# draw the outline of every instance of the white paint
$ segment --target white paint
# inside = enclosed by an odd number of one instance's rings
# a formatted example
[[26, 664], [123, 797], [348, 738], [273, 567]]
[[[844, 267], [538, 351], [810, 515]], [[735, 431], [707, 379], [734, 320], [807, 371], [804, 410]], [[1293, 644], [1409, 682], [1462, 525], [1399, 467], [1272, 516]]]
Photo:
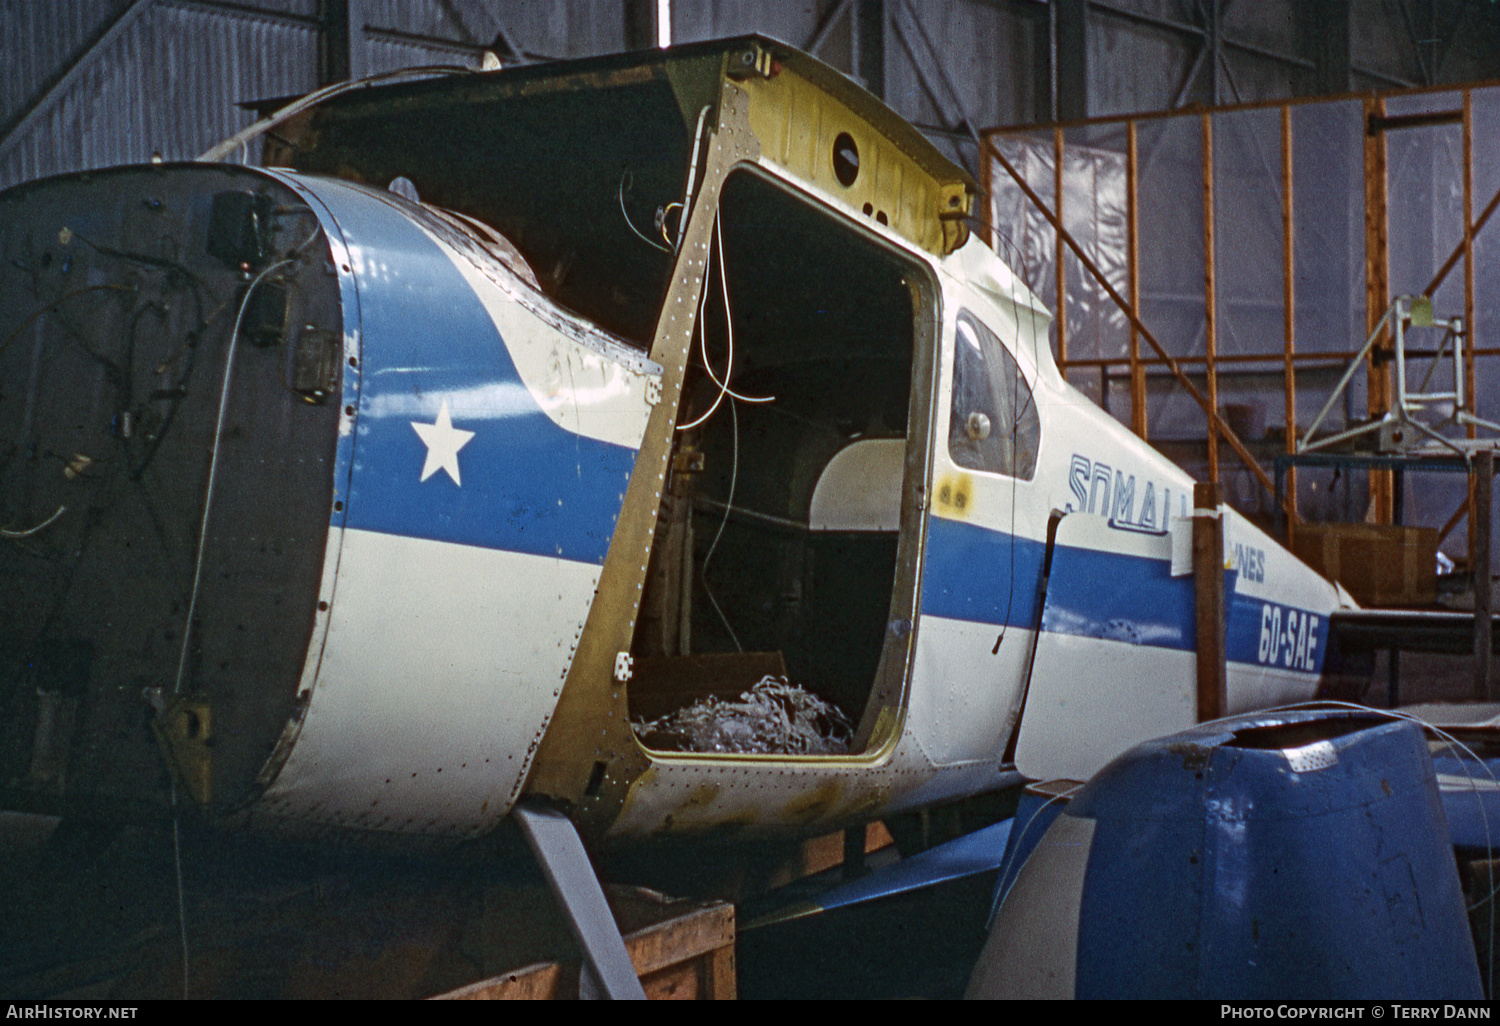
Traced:
[[[1137, 644], [1045, 630], [1038, 644], [1016, 750], [1017, 768], [1036, 779], [1088, 779], [1111, 759], [1142, 741], [1187, 728], [1196, 722], [1196, 659], [1194, 651], [1162, 647], [1179, 639], [1151, 637], [1149, 629], [1140, 631]], [[1104, 517], [1076, 513], [1062, 518], [1055, 537], [1058, 549], [1102, 551], [1167, 563], [1171, 560], [1171, 537], [1113, 529]], [[1053, 574], [1056, 588], [1109, 587], [1108, 582], [1067, 581], [1068, 565], [1065, 556], [1054, 557]], [[1050, 601], [1043, 615], [1045, 624], [1057, 618]]]
[[[932, 761], [942, 766], [1000, 757], [1008, 740], [1026, 674], [1033, 632], [1027, 629], [923, 615], [917, 624], [906, 725]], [[950, 457], [948, 443], [952, 395], [955, 325], [959, 309], [967, 309], [989, 327], [1009, 350], [1038, 398], [1045, 393], [1036, 357], [1047, 351], [1045, 337], [1038, 339], [1035, 330], [1045, 331], [1049, 318], [1024, 312], [1019, 321], [1008, 291], [991, 297], [949, 280], [946, 291], [945, 316], [935, 401], [932, 471], [926, 494], [938, 494], [941, 481], [963, 479], [968, 482], [968, 498], [961, 516], [951, 507], [933, 506], [933, 515], [963, 521], [998, 532], [997, 543], [1006, 535], [1044, 541], [1049, 507], [1046, 455], [1056, 432], [1052, 423], [1044, 419], [1040, 453], [1033, 481], [958, 467]], [[1037, 581], [1016, 579], [1006, 596], [985, 596], [1000, 601], [1007, 615], [1033, 602]], [[986, 262], [967, 248], [944, 263], [961, 272]], [[1016, 301], [1030, 295], [1018, 282], [1014, 291]]]
[[527, 771], [534, 741], [554, 709], [562, 678], [573, 657], [571, 643], [587, 613], [600, 570], [596, 565], [357, 530], [344, 530], [337, 599], [329, 613], [327, 638], [305, 721], [287, 762], [262, 802], [267, 811], [313, 821], [402, 832], [469, 834], [484, 830], [509, 808], [509, 797]]
[[[480, 299], [505, 343], [527, 394], [523, 395], [512, 385], [480, 385], [488, 392], [476, 406], [458, 391], [450, 395], [455, 409], [490, 408], [502, 417], [506, 411], [529, 412], [536, 406], [555, 424], [575, 434], [638, 450], [653, 404], [647, 396], [651, 385], [659, 389], [660, 369], [640, 371], [606, 354], [625, 348], [623, 343], [563, 311], [542, 309], [549, 301], [542, 294], [518, 284], [509, 290], [435, 235], [428, 233]], [[586, 345], [559, 329], [564, 322], [575, 332], [595, 339], [597, 346]], [[633, 363], [647, 364], [642, 354]]]
[[1087, 780], [1112, 759], [1142, 741], [1183, 730], [1196, 723], [1195, 652], [1171, 650], [1094, 638], [1045, 632], [1039, 643], [1016, 750], [1016, 767], [1031, 778]]
[[426, 458], [418, 482], [425, 482], [439, 469], [447, 473], [455, 485], [461, 486], [460, 468], [458, 458], [458, 452], [474, 438], [475, 432], [456, 428], [452, 425], [448, 400], [444, 398], [434, 424], [429, 424], [413, 421], [409, 423], [427, 448]]
[[918, 630], [906, 725], [928, 756], [940, 765], [1001, 756], [1008, 738], [1032, 643], [1033, 632], [1017, 627], [1007, 628], [1001, 641], [1001, 628], [995, 625], [923, 615]]
[[900, 526], [901, 489], [904, 473], [906, 441], [899, 439], [862, 439], [840, 450], [824, 469], [815, 486], [810, 505], [809, 521], [811, 530], [858, 531], [897, 531]]
[[1075, 996], [1079, 923], [1085, 879], [1096, 824], [1092, 819], [1059, 814], [1020, 872], [1002, 904], [964, 996], [970, 999], [1071, 999]]

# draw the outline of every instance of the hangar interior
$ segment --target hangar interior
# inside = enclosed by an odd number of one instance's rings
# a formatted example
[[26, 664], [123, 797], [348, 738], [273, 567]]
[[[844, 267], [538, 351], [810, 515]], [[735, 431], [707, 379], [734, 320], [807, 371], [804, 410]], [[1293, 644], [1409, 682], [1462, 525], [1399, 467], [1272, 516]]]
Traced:
[[[349, 79], [417, 66], [516, 67], [758, 33], [804, 49], [873, 93], [982, 184], [972, 226], [1051, 310], [1053, 355], [1069, 383], [1304, 558], [1408, 565], [1354, 596], [1365, 604], [1493, 611], [1489, 582], [1500, 565], [1500, 533], [1463, 457], [1500, 433], [1500, 224], [1500, 5], [1481, 0], [486, 0], [73, 0], [0, 4], [0, 190], [39, 178], [127, 163], [188, 161], [251, 123], [265, 104]], [[722, 254], [711, 260], [749, 362], [736, 388], [781, 398], [774, 408], [738, 404], [732, 433], [721, 416], [689, 440], [741, 510], [662, 529], [703, 582], [687, 611], [665, 597], [659, 580], [681, 571], [658, 552], [632, 652], [645, 659], [687, 651], [780, 650], [791, 672], [820, 678], [864, 745], [891, 582], [913, 561], [890, 529], [852, 538], [807, 529], [815, 472], [848, 438], [903, 439], [922, 290], [908, 287], [909, 266], [863, 236], [828, 237], [811, 211], [746, 171], [725, 186]], [[625, 229], [597, 211], [680, 188], [687, 147], [654, 98], [612, 109], [560, 100], [525, 108], [539, 122], [525, 172], [551, 190], [486, 212], [550, 288], [625, 338], [649, 337], [666, 260], [619, 256]], [[41, 912], [55, 879], [29, 861], [16, 891], [29, 906], [0, 927], [0, 980], [42, 993], [90, 994], [78, 970], [48, 992], [47, 972], [86, 952], [92, 972], [118, 954], [63, 935], [116, 884], [154, 894], [93, 927], [114, 940], [159, 919], [167, 880], [147, 839], [102, 842], [68, 828], [46, 844], [25, 840], [34, 825], [0, 819], [24, 845], [72, 867], [98, 865], [112, 843], [117, 865], [78, 893], [66, 914]], [[440, 900], [403, 921], [444, 940], [401, 972], [298, 973], [293, 956], [280, 957], [248, 993], [385, 996], [436, 993], [508, 967], [496, 950], [495, 896], [445, 879]], [[345, 894], [366, 938], [382, 936], [381, 887], [414, 909], [426, 899], [391, 863], [332, 884], [290, 884], [292, 860], [278, 853], [271, 875], [305, 899], [293, 920], [305, 945], [349, 943], [327, 928]], [[1488, 656], [1407, 652], [1379, 644], [1367, 703], [1496, 697]], [[740, 993], [777, 996], [823, 986], [812, 955], [850, 935], [804, 935], [800, 970], [754, 946], [742, 949]], [[431, 124], [365, 126], [406, 146], [401, 175], [485, 149], [457, 117], [430, 146]], [[797, 850], [798, 871], [780, 850], [731, 886], [750, 890], [866, 857], [852, 833]], [[589, 120], [625, 121], [635, 176], [588, 191]], [[871, 848], [955, 834], [972, 810], [944, 810], [858, 831]], [[657, 966], [660, 993], [727, 994], [721, 943], [694, 966], [691, 987]], [[239, 841], [226, 862], [191, 881], [201, 895], [267, 856]], [[197, 911], [226, 937], [248, 912], [250, 898], [203, 898]], [[567, 275], [557, 222], [572, 238], [604, 224], [578, 274]], [[176, 987], [176, 970], [165, 953], [132, 968], [139, 986]], [[274, 133], [245, 147], [245, 164], [285, 152]], [[648, 891], [624, 917], [646, 929], [660, 912]], [[715, 390], [702, 378], [686, 383], [690, 408], [707, 409]], [[767, 247], [804, 254], [803, 262], [760, 264], [753, 256]], [[219, 952], [212, 967], [249, 978], [240, 955]], [[876, 282], [876, 304], [840, 288], [852, 279]], [[939, 905], [903, 912], [929, 926], [953, 911]], [[784, 990], [754, 982], [760, 970], [797, 981]], [[719, 335], [726, 315], [708, 303], [704, 330]], [[555, 145], [542, 122], [567, 122], [567, 146]], [[902, 971], [867, 952], [873, 977]], [[542, 946], [566, 959], [569, 942], [560, 932]], [[808, 382], [840, 380], [834, 400]], [[646, 693], [633, 712], [659, 714]], [[764, 443], [740, 453], [741, 432]]]

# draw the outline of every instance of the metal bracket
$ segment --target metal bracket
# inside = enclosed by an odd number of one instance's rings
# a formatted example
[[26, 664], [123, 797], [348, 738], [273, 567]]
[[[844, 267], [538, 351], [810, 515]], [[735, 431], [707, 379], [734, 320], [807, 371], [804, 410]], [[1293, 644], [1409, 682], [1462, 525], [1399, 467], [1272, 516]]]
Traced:
[[571, 933], [585, 956], [580, 979], [580, 997], [645, 1000], [645, 994], [587, 854], [573, 824], [561, 812], [541, 806], [517, 805], [512, 811], [555, 896], [563, 908]]
[[169, 701], [163, 701], [164, 695], [147, 693], [147, 702], [163, 702], [157, 716], [152, 719], [151, 727], [171, 771], [186, 793], [200, 806], [207, 806], [212, 799], [212, 760], [213, 722], [211, 706], [206, 698], [196, 694], [176, 697]]

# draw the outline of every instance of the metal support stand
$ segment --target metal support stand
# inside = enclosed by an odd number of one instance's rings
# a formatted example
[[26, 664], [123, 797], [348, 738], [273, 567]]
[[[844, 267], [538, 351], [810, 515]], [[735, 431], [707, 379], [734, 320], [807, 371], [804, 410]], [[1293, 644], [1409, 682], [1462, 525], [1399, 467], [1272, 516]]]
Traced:
[[1474, 457], [1473, 548], [1471, 555], [1471, 571], [1473, 580], [1475, 624], [1474, 631], [1474, 697], [1479, 700], [1492, 700], [1490, 681], [1492, 654], [1491, 533], [1494, 452], [1482, 451]]
[[[1422, 449], [1446, 449], [1456, 454], [1496, 445], [1497, 439], [1451, 439], [1415, 416], [1430, 408], [1453, 410], [1437, 427], [1452, 426], [1472, 427], [1500, 433], [1500, 425], [1479, 418], [1473, 414], [1473, 398], [1466, 393], [1463, 354], [1466, 326], [1461, 318], [1435, 318], [1430, 298], [1423, 296], [1397, 296], [1384, 313], [1296, 447], [1299, 454], [1328, 448], [1368, 434], [1377, 433], [1377, 448], [1383, 452], [1412, 452]], [[1396, 399], [1394, 406], [1380, 418], [1313, 441], [1314, 435], [1382, 336], [1387, 323], [1393, 326]], [[1407, 375], [1407, 362], [1408, 352], [1406, 334], [1411, 328], [1435, 328], [1444, 331], [1439, 348], [1430, 354], [1432, 362], [1419, 386], [1410, 388]], [[1442, 390], [1428, 391], [1445, 356], [1451, 361], [1452, 386]]]
[[580, 998], [645, 999], [645, 994], [583, 845], [572, 823], [558, 811], [538, 806], [517, 806], [512, 812], [565, 913], [570, 930], [584, 956], [579, 985]]
[[1224, 582], [1224, 537], [1219, 483], [1213, 482], [1194, 486], [1194, 510], [1192, 543], [1196, 607], [1197, 705], [1199, 722], [1217, 719], [1227, 714], [1227, 676], [1225, 656], [1226, 628]]

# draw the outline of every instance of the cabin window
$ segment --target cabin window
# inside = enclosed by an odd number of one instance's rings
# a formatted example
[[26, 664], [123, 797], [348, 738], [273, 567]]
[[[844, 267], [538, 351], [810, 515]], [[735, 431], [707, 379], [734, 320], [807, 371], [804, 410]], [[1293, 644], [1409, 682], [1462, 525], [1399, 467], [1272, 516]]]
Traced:
[[962, 467], [1030, 480], [1034, 474], [1040, 435], [1039, 419], [1030, 388], [1012, 356], [995, 334], [966, 309], [958, 314], [955, 347], [952, 404], [950, 416], [949, 449], [953, 462]]

